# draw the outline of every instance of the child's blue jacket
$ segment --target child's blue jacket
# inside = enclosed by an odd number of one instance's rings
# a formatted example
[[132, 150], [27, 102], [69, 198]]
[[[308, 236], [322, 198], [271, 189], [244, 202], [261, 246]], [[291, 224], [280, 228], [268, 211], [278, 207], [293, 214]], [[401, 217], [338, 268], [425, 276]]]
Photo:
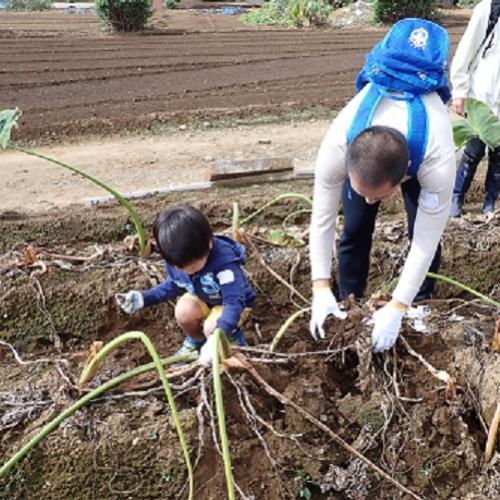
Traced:
[[253, 307], [255, 300], [255, 293], [243, 272], [241, 267], [245, 262], [245, 248], [231, 239], [223, 236], [214, 236], [213, 243], [208, 259], [204, 267], [194, 275], [189, 275], [166, 262], [167, 279], [162, 283], [148, 290], [142, 291], [145, 306], [152, 306], [179, 296], [187, 292], [197, 296], [210, 307], [217, 305], [223, 305], [223, 312], [215, 325], [229, 335], [237, 326], [242, 312], [245, 307]]

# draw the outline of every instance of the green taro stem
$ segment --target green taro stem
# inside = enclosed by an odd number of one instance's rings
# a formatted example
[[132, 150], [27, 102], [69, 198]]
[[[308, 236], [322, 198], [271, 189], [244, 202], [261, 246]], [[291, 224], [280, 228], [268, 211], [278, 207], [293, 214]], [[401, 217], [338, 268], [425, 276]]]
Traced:
[[219, 432], [222, 448], [223, 457], [225, 472], [228, 497], [229, 500], [235, 500], [235, 494], [234, 481], [232, 473], [231, 460], [229, 446], [229, 442], [227, 434], [224, 408], [220, 370], [220, 359], [224, 360], [224, 355], [231, 352], [225, 334], [221, 329], [217, 328], [213, 334], [215, 337], [213, 357], [212, 361], [213, 365], [213, 378], [215, 398], [218, 421]]
[[301, 200], [307, 204], [312, 209], [312, 200], [305, 195], [299, 193], [295, 193], [289, 192], [291, 193], [285, 193], [278, 196], [269, 202], [265, 204], [254, 212], [245, 218], [240, 221], [240, 226], [244, 225], [268, 208], [278, 202], [284, 199], [297, 199]]
[[272, 353], [276, 348], [281, 339], [289, 328], [295, 321], [299, 317], [303, 314], [311, 310], [311, 308], [305, 308], [297, 311], [290, 316], [280, 328], [273, 339], [269, 349]]
[[[198, 358], [196, 354], [187, 354], [160, 359], [153, 345], [147, 336], [141, 332], [127, 332], [109, 343], [98, 353], [90, 365], [84, 369], [84, 373], [90, 373], [89, 367], [98, 365], [102, 359], [120, 344], [128, 340], [137, 339], [142, 340], [153, 358], [153, 362], [137, 367], [114, 378], [94, 389], [74, 403], [49, 423], [0, 468], [0, 478], [9, 473], [16, 463], [29, 453], [34, 447], [61, 424], [61, 422], [86, 405], [91, 401], [129, 379], [155, 369], [159, 372], [166, 394], [174, 400], [162, 365], [168, 366], [176, 363], [193, 361]], [[189, 498], [193, 499], [193, 484], [191, 464], [181, 427], [177, 427], [179, 420], [174, 403], [171, 407], [172, 413], [177, 429], [182, 434], [181, 447], [184, 443], [183, 451], [185, 455], [189, 478]]]
[[77, 168], [60, 161], [36, 152], [17, 146], [11, 144], [7, 147], [22, 152], [28, 155], [34, 156], [65, 168], [91, 181], [105, 190], [115, 197], [118, 202], [128, 211], [134, 225], [138, 238], [141, 254], [144, 254], [146, 246], [146, 238], [141, 218], [132, 205], [124, 196], [95, 177]]
[[[446, 276], [431, 272], [426, 273], [427, 277], [435, 279], [440, 280], [449, 284], [455, 286], [476, 296], [483, 300], [483, 301], [500, 309], [500, 302], [497, 301], [488, 296], [485, 295], [462, 283]], [[382, 295], [391, 291], [398, 281], [400, 277], [396, 277], [387, 284], [382, 287], [378, 294]]]

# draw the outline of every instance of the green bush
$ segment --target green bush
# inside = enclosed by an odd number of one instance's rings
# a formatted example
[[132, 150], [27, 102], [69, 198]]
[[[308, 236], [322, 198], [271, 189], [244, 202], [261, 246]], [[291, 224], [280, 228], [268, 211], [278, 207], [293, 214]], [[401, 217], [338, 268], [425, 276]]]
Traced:
[[458, 1], [458, 5], [460, 8], [467, 9], [472, 9], [482, 0], [460, 0]]
[[272, 25], [281, 25], [287, 27], [318, 26], [323, 25], [328, 23], [329, 17], [333, 9], [326, 0], [272, 0], [264, 4], [260, 9], [251, 11], [241, 17], [242, 21], [249, 24]]
[[434, 19], [438, 18], [438, 10], [439, 0], [376, 0], [374, 6], [374, 17], [377, 22], [394, 22], [407, 17], [417, 17], [427, 19]]
[[[355, 2], [357, 0], [326, 0], [328, 4], [332, 6], [334, 8], [332, 9], [337, 9], [345, 7]], [[368, 2], [372, 1], [373, 0], [368, 0]]]
[[130, 32], [143, 30], [146, 26], [148, 21], [153, 14], [152, 6], [150, 0], [96, 0], [95, 5], [97, 14], [104, 23], [117, 31], [121, 31]]
[[52, 7], [52, 0], [7, 0], [5, 6], [7, 11], [39, 11], [50, 10]]

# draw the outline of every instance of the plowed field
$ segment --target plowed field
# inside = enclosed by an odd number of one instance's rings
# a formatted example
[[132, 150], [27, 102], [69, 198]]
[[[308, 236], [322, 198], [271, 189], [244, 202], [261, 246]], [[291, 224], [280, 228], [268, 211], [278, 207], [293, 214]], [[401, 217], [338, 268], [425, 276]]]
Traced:
[[[316, 105], [338, 108], [352, 96], [354, 77], [362, 64], [364, 55], [383, 34], [384, 29], [320, 30], [289, 30], [249, 27], [240, 23], [235, 16], [200, 15], [189, 11], [177, 11], [156, 18], [152, 29], [143, 35], [115, 35], [103, 32], [94, 14], [36, 13], [0, 13], [0, 108], [19, 106], [24, 112], [16, 138], [62, 137], [97, 132], [115, 132], [168, 121], [182, 122], [195, 118], [277, 111], [290, 106], [301, 109]], [[456, 43], [464, 29], [466, 18], [447, 19], [452, 41]]]

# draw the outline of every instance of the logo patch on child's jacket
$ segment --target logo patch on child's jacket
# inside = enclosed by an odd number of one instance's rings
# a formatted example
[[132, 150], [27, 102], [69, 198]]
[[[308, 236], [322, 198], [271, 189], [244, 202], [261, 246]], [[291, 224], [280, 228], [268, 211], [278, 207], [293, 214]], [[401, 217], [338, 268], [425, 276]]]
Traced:
[[174, 283], [180, 288], [181, 288], [185, 289], [188, 293], [195, 294], [195, 288], [192, 283], [179, 280], [174, 280]]
[[233, 271], [229, 269], [222, 271], [217, 274], [217, 277], [219, 281], [220, 285], [225, 285], [234, 282], [235, 278]]
[[202, 288], [203, 292], [208, 295], [212, 295], [220, 293], [220, 286], [216, 281], [213, 273], [209, 272], [200, 276], [200, 281]]

